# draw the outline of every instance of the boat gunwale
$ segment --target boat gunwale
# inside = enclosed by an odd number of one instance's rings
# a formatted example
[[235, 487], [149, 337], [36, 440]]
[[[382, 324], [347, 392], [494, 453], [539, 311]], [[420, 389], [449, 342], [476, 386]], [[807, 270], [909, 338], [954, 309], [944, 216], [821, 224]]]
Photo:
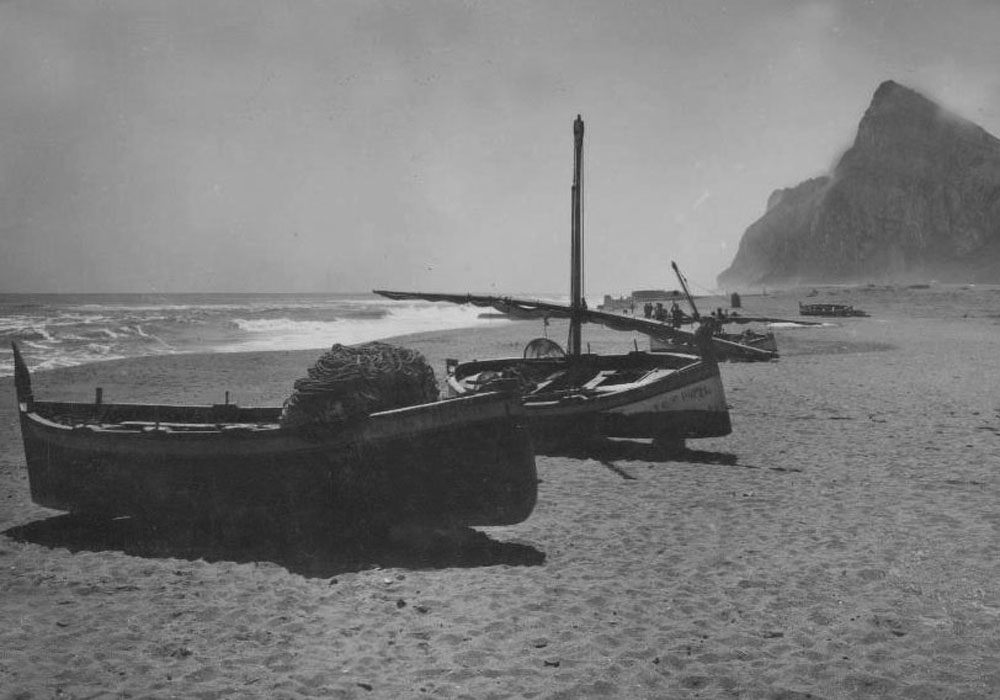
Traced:
[[[718, 380], [721, 388], [721, 373], [716, 363], [709, 363], [696, 356], [672, 352], [674, 356], [690, 358], [691, 362], [678, 368], [660, 367], [655, 369], [668, 370], [668, 373], [641, 384], [623, 384], [620, 391], [588, 392], [581, 387], [577, 389], [568, 389], [565, 395], [558, 397], [543, 392], [536, 395], [527, 394], [522, 397], [522, 405], [530, 412], [574, 412], [583, 409], [590, 411], [607, 411], [645, 400], [657, 395], [680, 391], [689, 386], [702, 381]], [[453, 373], [446, 377], [450, 387], [461, 396], [476, 395], [474, 391], [461, 386]], [[555, 365], [559, 362], [565, 362], [567, 358], [539, 358], [531, 361]], [[637, 355], [658, 359], [671, 355], [671, 353], [651, 353], [641, 352]], [[481, 362], [503, 362], [507, 360], [472, 361], [466, 365]], [[509, 362], [525, 362], [516, 358], [510, 358]], [[615, 356], [595, 356], [605, 358]]]
[[[83, 449], [155, 449], [216, 447], [231, 451], [236, 445], [293, 452], [314, 450], [360, 442], [399, 439], [414, 435], [454, 430], [499, 419], [518, 420], [526, 412], [519, 398], [508, 393], [491, 391], [372, 413], [360, 419], [333, 426], [321, 426], [315, 431], [271, 424], [262, 429], [256, 429], [244, 422], [220, 421], [214, 430], [159, 429], [119, 429], [127, 421], [109, 422], [106, 427], [87, 420], [100, 420], [96, 411], [120, 408], [169, 408], [173, 410], [212, 408], [200, 406], [145, 404], [102, 404], [67, 402], [33, 401], [31, 407], [25, 402], [18, 402], [23, 431], [25, 422], [33, 427], [33, 437]], [[59, 422], [44, 414], [44, 409], [77, 409], [92, 415], [74, 424]], [[169, 421], [176, 425], [185, 425], [179, 421]]]

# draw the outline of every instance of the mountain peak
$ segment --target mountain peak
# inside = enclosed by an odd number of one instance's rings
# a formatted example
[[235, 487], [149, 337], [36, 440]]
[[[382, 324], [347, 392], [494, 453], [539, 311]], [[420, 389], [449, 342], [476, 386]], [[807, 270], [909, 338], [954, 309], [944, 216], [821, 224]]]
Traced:
[[876, 88], [871, 103], [868, 107], [868, 112], [904, 109], [908, 111], [913, 110], [918, 110], [922, 111], [929, 110], [936, 112], [942, 110], [938, 104], [928, 99], [915, 90], [892, 80], [887, 80]]
[[872, 100], [873, 105], [880, 103], [887, 100], [893, 100], [915, 95], [919, 97], [919, 93], [912, 89], [902, 85], [892, 80], [886, 80], [881, 83], [874, 92]]
[[770, 198], [765, 215], [746, 230], [732, 265], [719, 278], [719, 285], [800, 280], [833, 281], [915, 277], [988, 282], [1000, 281], [1000, 142], [974, 123], [956, 115], [912, 89], [888, 79], [879, 85], [859, 124], [853, 146], [845, 153], [831, 174], [814, 187], [785, 188]]
[[937, 116], [945, 111], [939, 105], [913, 89], [899, 84], [891, 80], [887, 80], [879, 85], [861, 122], [862, 129], [865, 122], [882, 117], [893, 119], [905, 118], [918, 119]]
[[860, 121], [853, 148], [845, 155], [837, 169], [838, 173], [845, 167], [890, 159], [897, 167], [922, 171], [939, 167], [938, 158], [928, 158], [929, 152], [935, 152], [943, 159], [948, 151], [985, 149], [997, 153], [1000, 143], [976, 124], [950, 111], [916, 91], [888, 79], [879, 85], [868, 108]]

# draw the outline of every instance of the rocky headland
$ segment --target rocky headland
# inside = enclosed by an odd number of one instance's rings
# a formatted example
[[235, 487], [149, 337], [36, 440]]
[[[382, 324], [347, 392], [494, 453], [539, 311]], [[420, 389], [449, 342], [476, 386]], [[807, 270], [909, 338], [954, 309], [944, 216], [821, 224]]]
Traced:
[[954, 114], [915, 91], [889, 80], [879, 86], [859, 125], [853, 146], [845, 152], [831, 173], [771, 193], [764, 215], [745, 231], [731, 266], [717, 277], [720, 288], [765, 284], [926, 281], [1000, 283], [1000, 141], [977, 125]]

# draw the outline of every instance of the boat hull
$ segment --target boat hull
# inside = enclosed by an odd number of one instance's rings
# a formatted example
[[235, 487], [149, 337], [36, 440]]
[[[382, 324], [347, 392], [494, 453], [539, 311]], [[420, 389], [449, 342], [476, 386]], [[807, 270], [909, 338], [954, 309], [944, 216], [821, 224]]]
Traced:
[[[684, 355], [674, 370], [657, 381], [626, 386], [605, 393], [565, 392], [555, 395], [544, 393], [525, 395], [523, 403], [536, 450], [542, 453], [599, 438], [649, 438], [670, 442], [729, 435], [732, 428], [719, 368], [715, 362]], [[638, 352], [617, 356], [593, 356], [584, 360], [608, 367], [656, 370], [671, 361], [670, 356]], [[465, 374], [486, 369], [493, 371], [523, 367], [526, 360], [512, 359], [459, 364], [448, 377], [449, 390], [454, 395], [462, 395], [468, 391], [459, 379]], [[580, 362], [579, 358], [565, 358], [564, 362]]]
[[[725, 333], [714, 337], [728, 342], [714, 344], [713, 349], [716, 359], [720, 361], [746, 362], [755, 361], [766, 361], [777, 359], [778, 353], [776, 338], [772, 331], [752, 335], [732, 333]], [[690, 346], [677, 343], [665, 339], [650, 337], [650, 352], [692, 352], [695, 350]]]
[[[35, 402], [21, 405], [20, 419], [32, 498], [38, 505], [94, 517], [132, 516], [223, 521], [266, 520], [278, 526], [295, 521], [328, 521], [342, 525], [363, 522], [414, 521], [455, 525], [508, 525], [526, 520], [536, 503], [537, 477], [530, 435], [525, 426], [525, 411], [516, 398], [495, 393], [377, 413], [356, 424], [322, 434], [243, 424], [212, 425], [212, 407], [95, 406]], [[69, 415], [71, 426], [47, 416]], [[154, 413], [162, 422], [144, 425]]]
[[864, 311], [845, 304], [832, 304], [826, 303], [804, 304], [800, 302], [799, 307], [800, 315], [805, 316], [836, 317], [869, 317], [868, 313]]

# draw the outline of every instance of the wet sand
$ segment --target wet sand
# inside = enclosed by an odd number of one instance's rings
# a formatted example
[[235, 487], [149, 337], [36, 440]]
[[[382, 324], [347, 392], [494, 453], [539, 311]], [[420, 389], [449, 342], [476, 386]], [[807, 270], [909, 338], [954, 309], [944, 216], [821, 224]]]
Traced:
[[[539, 505], [524, 524], [430, 537], [403, 531], [388, 545], [303, 547], [260, 540], [223, 544], [207, 542], [180, 523], [171, 532], [120, 521], [97, 527], [30, 504], [10, 379], [4, 380], [0, 416], [0, 688], [6, 698], [688, 698], [988, 698], [1000, 693], [1000, 366], [996, 318], [908, 318], [898, 315], [842, 320], [829, 328], [778, 330], [779, 362], [722, 365], [735, 430], [729, 437], [688, 442], [688, 452], [667, 460], [642, 443], [614, 443], [582, 458], [539, 456]], [[319, 352], [158, 357], [39, 373], [34, 385], [38, 397], [89, 400], [100, 385], [107, 401], [219, 402], [227, 389], [237, 403], [279, 404]], [[517, 354], [541, 324], [499, 322], [492, 328], [408, 337], [404, 343], [423, 351], [440, 375], [445, 358]], [[600, 330], [592, 335], [597, 350], [613, 338]]]

